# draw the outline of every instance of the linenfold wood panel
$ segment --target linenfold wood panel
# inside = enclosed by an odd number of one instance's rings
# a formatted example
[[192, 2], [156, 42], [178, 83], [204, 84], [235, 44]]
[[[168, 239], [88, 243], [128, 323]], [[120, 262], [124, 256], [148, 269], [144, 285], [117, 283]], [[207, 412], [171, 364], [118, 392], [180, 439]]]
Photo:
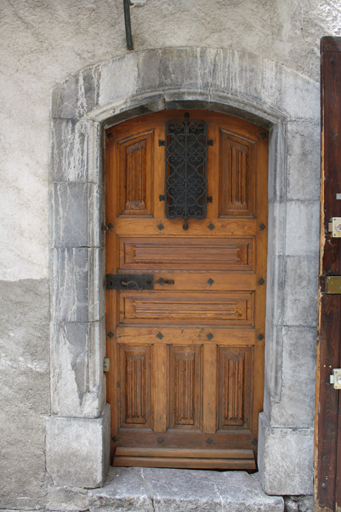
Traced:
[[111, 362], [107, 382], [107, 394], [112, 410], [112, 456], [114, 465], [232, 469], [254, 469], [257, 449], [258, 415], [262, 408], [264, 363], [266, 264], [267, 220], [267, 136], [264, 129], [236, 118], [210, 112], [190, 111], [190, 120], [205, 120], [212, 145], [208, 146], [207, 167], [207, 195], [213, 198], [207, 205], [207, 217], [203, 220], [189, 219], [187, 232], [183, 228], [183, 219], [172, 220], [165, 217], [165, 203], [159, 198], [164, 194], [165, 172], [165, 148], [158, 142], [165, 139], [165, 123], [171, 119], [184, 120], [184, 111], [169, 112], [165, 111], [130, 120], [108, 130], [106, 157], [106, 203], [107, 219], [114, 227], [107, 232], [106, 254], [108, 274], [123, 273], [134, 283], [134, 274], [153, 273], [154, 282], [152, 290], [135, 289], [107, 290], [107, 332], [115, 335], [108, 339], [107, 353]]

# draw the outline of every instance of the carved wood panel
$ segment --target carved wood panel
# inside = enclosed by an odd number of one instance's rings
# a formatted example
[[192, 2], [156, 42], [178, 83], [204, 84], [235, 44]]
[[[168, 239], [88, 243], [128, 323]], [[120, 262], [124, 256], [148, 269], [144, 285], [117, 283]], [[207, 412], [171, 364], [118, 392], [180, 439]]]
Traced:
[[[232, 271], [251, 271], [253, 267], [253, 248], [254, 242], [253, 238], [245, 239], [212, 239], [208, 240], [204, 238], [187, 239], [179, 238], [147, 238], [122, 238], [120, 240], [120, 269], [127, 269], [175, 269], [184, 270], [189, 269], [212, 270], [210, 269]], [[195, 260], [192, 258], [195, 253]]]
[[146, 291], [134, 292], [126, 291], [121, 293], [120, 319], [121, 323], [168, 323], [170, 317], [173, 324], [195, 324], [199, 323], [210, 325], [253, 325], [253, 304], [254, 300], [252, 292], [237, 292], [221, 293], [217, 292], [205, 293], [162, 292], [152, 291]]
[[119, 384], [121, 393], [121, 424], [125, 427], [150, 427], [151, 423], [151, 347], [147, 346], [140, 346], [136, 347], [121, 345], [120, 350], [120, 368], [121, 378]]
[[220, 203], [221, 205], [220, 216], [252, 216], [255, 212], [255, 196], [254, 179], [256, 172], [254, 154], [254, 141], [243, 138], [224, 130], [221, 130], [220, 138], [221, 150], [221, 194]]
[[223, 347], [219, 347], [219, 382], [221, 382], [219, 401], [219, 429], [237, 426], [246, 427], [249, 423], [249, 407], [250, 401], [248, 396], [250, 389], [252, 370], [251, 349]]
[[146, 215], [152, 213], [151, 208], [152, 177], [150, 171], [152, 166], [153, 138], [153, 130], [147, 132], [138, 134], [119, 141], [119, 167], [120, 213], [123, 215]]
[[170, 346], [169, 363], [169, 380], [170, 384], [169, 391], [170, 428], [200, 428], [201, 405], [202, 399], [201, 368], [202, 363], [201, 359], [202, 350], [200, 346], [189, 347], [181, 346]]

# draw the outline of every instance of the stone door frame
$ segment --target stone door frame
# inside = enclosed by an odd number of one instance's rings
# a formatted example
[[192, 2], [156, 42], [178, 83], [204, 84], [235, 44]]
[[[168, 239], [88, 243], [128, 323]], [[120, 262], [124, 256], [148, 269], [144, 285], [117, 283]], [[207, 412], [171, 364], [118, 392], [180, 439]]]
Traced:
[[[283, 329], [300, 324], [297, 315], [303, 314], [304, 325], [310, 325], [313, 289], [310, 283], [316, 268], [301, 277], [306, 284], [305, 294], [300, 293], [295, 282], [287, 275], [294, 262], [303, 268], [307, 258], [314, 263], [319, 241], [304, 237], [298, 253], [291, 233], [295, 212], [306, 218], [309, 214], [309, 205], [298, 197], [295, 201], [301, 208], [294, 208], [288, 192], [288, 179], [297, 180], [300, 173], [299, 163], [289, 155], [299, 129], [313, 132], [319, 124], [319, 85], [286, 67], [253, 55], [230, 50], [199, 48], [166, 48], [129, 53], [86, 69], [72, 76], [53, 90], [51, 100], [50, 220], [51, 332], [51, 414], [47, 419], [47, 468], [55, 484], [82, 487], [95, 487], [103, 485], [109, 464], [110, 426], [110, 412], [105, 400], [105, 375], [102, 370], [106, 343], [105, 320], [105, 302], [104, 161], [105, 129], [124, 120], [146, 113], [169, 109], [207, 109], [238, 116], [270, 130], [269, 151], [269, 193], [267, 302], [266, 319], [264, 410], [260, 417], [258, 462], [263, 489], [270, 494], [312, 494], [312, 467], [313, 427], [297, 419], [279, 419], [283, 396], [283, 364], [286, 354], [283, 344]], [[297, 474], [293, 480], [293, 466]]]

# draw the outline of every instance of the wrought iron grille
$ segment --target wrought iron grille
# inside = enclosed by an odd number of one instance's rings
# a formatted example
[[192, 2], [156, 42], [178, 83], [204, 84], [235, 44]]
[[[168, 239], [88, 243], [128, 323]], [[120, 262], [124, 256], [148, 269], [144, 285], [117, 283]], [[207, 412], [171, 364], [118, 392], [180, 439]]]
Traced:
[[184, 218], [183, 229], [188, 230], [187, 219], [202, 219], [206, 218], [207, 204], [207, 147], [208, 143], [207, 138], [207, 124], [203, 121], [197, 121], [189, 122], [189, 114], [185, 113], [185, 122], [173, 121], [167, 121], [165, 131], [165, 196], [160, 196], [160, 200], [165, 200], [165, 209], [166, 217], [170, 219]]

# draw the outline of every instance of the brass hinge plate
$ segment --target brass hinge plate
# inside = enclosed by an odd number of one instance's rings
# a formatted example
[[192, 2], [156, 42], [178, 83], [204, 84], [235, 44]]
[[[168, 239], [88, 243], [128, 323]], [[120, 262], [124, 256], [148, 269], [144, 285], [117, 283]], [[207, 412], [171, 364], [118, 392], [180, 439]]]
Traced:
[[325, 279], [325, 293], [328, 294], [341, 294], [341, 276], [326, 276]]

